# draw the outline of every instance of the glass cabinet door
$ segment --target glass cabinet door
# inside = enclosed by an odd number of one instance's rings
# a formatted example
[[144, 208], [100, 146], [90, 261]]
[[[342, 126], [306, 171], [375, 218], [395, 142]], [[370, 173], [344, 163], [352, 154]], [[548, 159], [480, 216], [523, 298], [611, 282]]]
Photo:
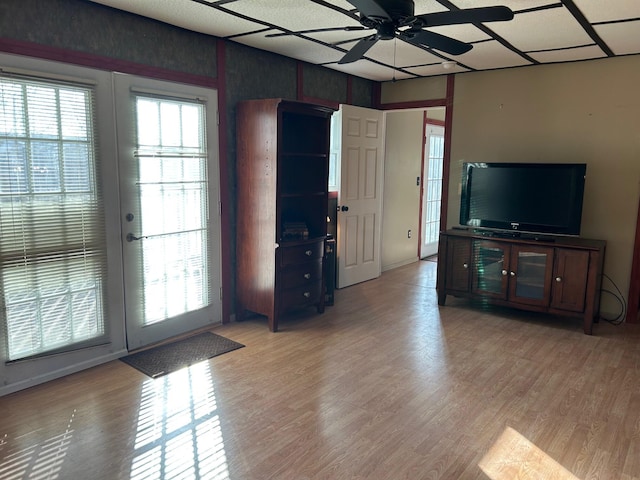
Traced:
[[474, 292], [492, 296], [498, 298], [506, 299], [507, 295], [508, 279], [508, 266], [510, 245], [491, 241], [486, 241], [482, 240], [474, 242], [474, 259], [473, 288]]
[[525, 246], [512, 246], [509, 273], [509, 296], [510, 300], [533, 305], [548, 305], [550, 296], [552, 261], [553, 263], [553, 248]]

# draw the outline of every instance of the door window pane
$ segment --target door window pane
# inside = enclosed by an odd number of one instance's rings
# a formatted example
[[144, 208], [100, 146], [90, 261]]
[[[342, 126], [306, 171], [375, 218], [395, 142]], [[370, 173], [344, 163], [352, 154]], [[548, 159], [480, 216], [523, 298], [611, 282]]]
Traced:
[[139, 269], [143, 285], [143, 325], [150, 325], [184, 313], [202, 308], [209, 304], [208, 202], [204, 108], [202, 104], [139, 95], [135, 97], [137, 133], [136, 156], [138, 171], [138, 190], [140, 214], [140, 226], [143, 238]]

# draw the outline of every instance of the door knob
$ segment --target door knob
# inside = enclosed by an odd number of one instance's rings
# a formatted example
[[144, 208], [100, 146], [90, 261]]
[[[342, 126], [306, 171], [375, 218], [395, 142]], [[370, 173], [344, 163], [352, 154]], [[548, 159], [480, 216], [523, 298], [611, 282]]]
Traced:
[[341, 211], [345, 212], [349, 210], [349, 207], [347, 206], [342, 206], [340, 207], [339, 207]]

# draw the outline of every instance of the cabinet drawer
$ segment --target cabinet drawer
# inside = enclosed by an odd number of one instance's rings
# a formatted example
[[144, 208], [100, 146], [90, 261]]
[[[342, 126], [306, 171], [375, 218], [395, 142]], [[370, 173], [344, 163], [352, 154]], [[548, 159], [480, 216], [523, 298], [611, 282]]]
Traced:
[[319, 302], [322, 291], [322, 281], [317, 281], [315, 282], [301, 287], [283, 290], [281, 290], [281, 309], [286, 310], [290, 308], [314, 304]]
[[314, 260], [321, 259], [323, 256], [324, 241], [322, 240], [315, 243], [311, 243], [302, 245], [298, 245], [290, 247], [282, 247], [281, 258], [281, 266], [293, 265]]
[[322, 280], [322, 260], [318, 260], [311, 262], [307, 262], [302, 264], [290, 266], [281, 270], [281, 282], [280, 284], [282, 289], [288, 289], [308, 285]]

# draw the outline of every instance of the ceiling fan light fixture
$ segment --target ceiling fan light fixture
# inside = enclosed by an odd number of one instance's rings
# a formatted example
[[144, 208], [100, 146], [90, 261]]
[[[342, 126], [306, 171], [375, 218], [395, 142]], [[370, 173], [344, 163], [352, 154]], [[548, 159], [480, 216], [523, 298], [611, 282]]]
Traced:
[[457, 65], [457, 62], [453, 61], [445, 61], [441, 62], [442, 67], [447, 70], [451, 69]]

